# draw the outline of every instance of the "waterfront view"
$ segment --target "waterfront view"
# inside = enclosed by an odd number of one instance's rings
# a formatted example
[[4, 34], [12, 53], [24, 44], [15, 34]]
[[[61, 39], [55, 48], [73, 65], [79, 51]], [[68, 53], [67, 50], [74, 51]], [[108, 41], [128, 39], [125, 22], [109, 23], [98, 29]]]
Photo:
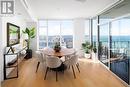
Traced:
[[[111, 48], [123, 48], [130, 49], [130, 36], [111, 36], [111, 41], [110, 39], [111, 44]], [[108, 36], [101, 36], [100, 39], [100, 44], [106, 46], [108, 45]], [[93, 41], [94, 45], [96, 45], [96, 36], [93, 37], [94, 40]]]
[[[130, 50], [130, 36], [111, 36], [110, 39], [110, 44], [112, 49], [124, 48], [128, 50]], [[102, 36], [101, 35], [100, 40], [101, 45], [106, 46], [108, 45], [108, 36]]]
[[59, 41], [61, 46], [64, 46], [68, 48], [73, 48], [73, 20], [40, 20], [39, 23], [39, 49], [41, 49], [47, 46], [53, 48], [55, 44], [54, 45], [55, 41], [54, 41], [58, 36]]
[[[71, 35], [63, 35], [61, 41], [61, 45], [66, 47], [69, 48], [73, 48], [73, 36]], [[40, 37], [39, 35], [39, 49], [41, 49], [47, 46], [47, 41], [46, 37], [45, 37], [41, 35]], [[57, 36], [48, 36], [48, 46], [53, 48], [54, 46], [54, 38]]]

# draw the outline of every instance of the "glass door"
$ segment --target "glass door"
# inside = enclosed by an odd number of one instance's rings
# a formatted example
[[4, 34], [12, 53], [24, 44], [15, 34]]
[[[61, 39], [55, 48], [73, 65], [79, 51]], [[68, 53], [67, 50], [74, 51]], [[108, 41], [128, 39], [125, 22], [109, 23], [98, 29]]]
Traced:
[[110, 44], [111, 49], [110, 54], [111, 54], [110, 57], [110, 70], [118, 76], [127, 83], [129, 83], [129, 66], [130, 50], [130, 17], [127, 17], [111, 22], [111, 34], [110, 39], [111, 37]]
[[107, 66], [109, 65], [109, 54], [108, 56], [109, 52], [109, 23], [101, 25], [100, 24], [99, 33], [99, 60], [104, 64]]

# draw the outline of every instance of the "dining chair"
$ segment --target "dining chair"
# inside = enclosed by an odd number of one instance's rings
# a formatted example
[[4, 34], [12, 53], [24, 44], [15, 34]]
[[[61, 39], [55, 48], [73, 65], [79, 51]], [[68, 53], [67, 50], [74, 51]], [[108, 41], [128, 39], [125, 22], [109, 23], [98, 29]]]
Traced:
[[65, 60], [71, 59], [70, 58], [74, 55], [76, 55], [77, 51], [76, 51], [73, 53], [65, 56]]
[[53, 48], [47, 47], [42, 48], [45, 50], [51, 50]]
[[69, 67], [72, 67], [72, 71], [73, 71], [74, 78], [76, 78], [75, 72], [74, 69], [75, 64], [80, 74], [80, 72], [78, 60], [78, 56], [77, 55], [73, 55], [67, 60], [64, 61], [66, 62], [62, 63]]
[[[62, 61], [63, 62], [64, 62], [69, 59], [72, 57], [70, 56], [76, 55], [77, 51], [76, 51], [71, 54], [66, 55], [60, 58]], [[70, 67], [71, 66], [67, 67], [70, 68]]]
[[62, 63], [62, 60], [61, 62], [60, 58], [53, 56], [48, 56], [46, 59], [46, 66], [47, 66], [44, 78], [45, 81], [46, 79], [47, 73], [49, 69], [54, 69], [55, 72], [56, 70], [56, 81], [58, 81], [58, 67], [60, 67]]
[[45, 63], [46, 57], [45, 59], [45, 55], [41, 52], [43, 51], [37, 50], [36, 53], [38, 59], [36, 71], [37, 73], [40, 63]]

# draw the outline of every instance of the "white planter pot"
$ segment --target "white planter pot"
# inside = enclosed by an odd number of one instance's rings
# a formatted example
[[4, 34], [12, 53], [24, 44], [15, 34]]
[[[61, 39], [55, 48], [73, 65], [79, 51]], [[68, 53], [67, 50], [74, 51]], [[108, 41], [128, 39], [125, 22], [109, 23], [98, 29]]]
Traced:
[[91, 55], [86, 53], [85, 54], [85, 58], [88, 58], [89, 59]]
[[92, 59], [94, 62], [98, 62], [98, 58], [97, 53], [92, 52]]

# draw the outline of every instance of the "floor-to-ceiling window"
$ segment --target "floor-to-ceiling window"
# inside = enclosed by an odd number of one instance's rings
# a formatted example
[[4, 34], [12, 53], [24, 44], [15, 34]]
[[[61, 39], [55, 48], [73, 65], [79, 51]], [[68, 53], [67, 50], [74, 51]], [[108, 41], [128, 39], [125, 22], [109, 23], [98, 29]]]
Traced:
[[118, 76], [127, 83], [129, 84], [129, 71], [130, 63], [129, 65], [130, 61], [130, 16], [128, 16], [121, 18], [113, 20], [115, 21], [110, 21], [106, 23], [100, 25], [99, 30], [99, 60], [109, 68], [110, 68], [110, 70]]
[[42, 48], [47, 46], [47, 21], [42, 20], [40, 21], [39, 21], [38, 25], [39, 23], [39, 32], [38, 30], [39, 36], [39, 49], [43, 49]]
[[111, 37], [110, 35], [111, 39], [110, 44], [111, 45], [110, 48], [111, 46], [110, 50], [111, 49], [110, 64], [111, 65], [110, 68], [113, 72], [126, 82], [129, 83], [129, 66], [130, 50], [130, 15], [129, 17], [125, 17], [118, 20], [116, 20], [112, 22], [111, 23]]
[[48, 46], [50, 47], [54, 47], [54, 40], [53, 42], [54, 39], [59, 37], [60, 39], [60, 29], [61, 31], [60, 25], [60, 21], [54, 20], [50, 20], [46, 22], [48, 22]]
[[108, 60], [109, 46], [109, 23], [101, 25], [100, 24], [99, 33], [99, 60], [107, 66], [108, 66], [109, 58]]
[[129, 84], [130, 84], [130, 66], [129, 62], [130, 64], [130, 10], [129, 8], [130, 4], [130, 0], [125, 0], [120, 4], [119, 4], [113, 8], [112, 8], [100, 15], [99, 16], [99, 51], [100, 49], [99, 56], [99, 60], [104, 64], [115, 74], [124, 81]]
[[39, 31], [38, 29], [39, 35], [39, 41], [38, 39], [39, 45], [39, 49], [41, 49], [47, 46], [52, 47], [54, 47], [54, 40], [57, 38], [59, 38], [59, 42], [62, 43], [59, 45], [64, 46], [66, 46], [68, 48], [72, 48], [73, 46], [73, 21], [71, 20], [39, 20]]
[[61, 21], [61, 34], [62, 38], [61, 39], [61, 43], [63, 44], [68, 48], [73, 48], [73, 21], [67, 20], [63, 21]]

